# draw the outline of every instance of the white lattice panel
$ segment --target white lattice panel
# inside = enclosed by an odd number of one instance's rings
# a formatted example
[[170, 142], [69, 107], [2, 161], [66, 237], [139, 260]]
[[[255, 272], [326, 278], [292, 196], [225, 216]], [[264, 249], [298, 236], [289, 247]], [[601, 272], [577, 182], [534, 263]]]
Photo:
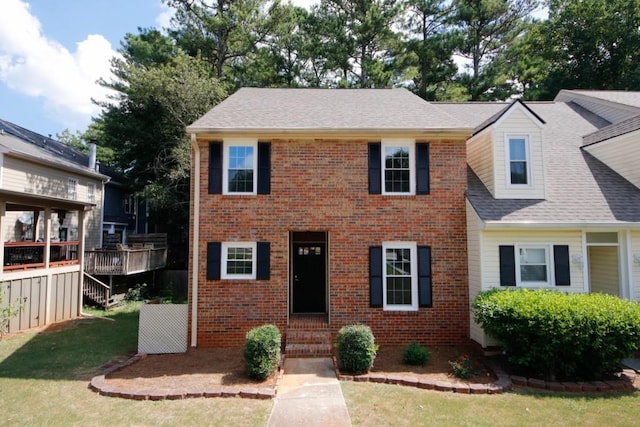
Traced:
[[140, 313], [138, 341], [138, 352], [150, 354], [173, 353], [181, 353], [186, 352], [187, 348], [188, 314], [188, 306], [185, 304], [146, 304], [141, 307]]

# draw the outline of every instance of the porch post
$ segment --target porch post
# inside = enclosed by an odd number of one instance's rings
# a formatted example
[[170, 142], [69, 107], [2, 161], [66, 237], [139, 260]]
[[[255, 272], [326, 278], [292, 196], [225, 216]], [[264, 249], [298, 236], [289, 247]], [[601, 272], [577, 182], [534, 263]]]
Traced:
[[78, 250], [79, 274], [79, 280], [78, 287], [79, 291], [78, 300], [78, 315], [82, 315], [83, 299], [84, 269], [84, 261], [85, 239], [85, 214], [84, 209], [78, 209]]
[[0, 265], [3, 269], [0, 269], [0, 278], [3, 274], [4, 258], [4, 245], [6, 240], [5, 237], [6, 210], [6, 201], [2, 200], [0, 203]]

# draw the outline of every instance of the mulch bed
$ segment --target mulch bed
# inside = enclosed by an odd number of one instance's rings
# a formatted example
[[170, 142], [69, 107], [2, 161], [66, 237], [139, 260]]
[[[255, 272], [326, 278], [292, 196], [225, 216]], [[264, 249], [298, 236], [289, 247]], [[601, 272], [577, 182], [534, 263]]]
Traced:
[[[236, 388], [274, 388], [278, 379], [277, 374], [260, 383], [246, 377], [242, 348], [219, 349], [189, 349], [187, 353], [177, 354], [149, 355], [132, 364], [108, 374], [105, 378], [106, 384], [122, 389], [131, 387], [138, 389], [205, 388], [214, 386]], [[402, 347], [381, 347], [377, 354], [372, 372], [379, 373], [403, 375], [444, 381], [486, 384], [495, 381], [496, 377], [484, 367], [471, 377], [464, 380], [455, 377], [451, 374], [450, 361], [465, 353], [464, 349], [449, 347], [429, 347], [431, 356], [426, 366], [411, 366], [402, 364]]]

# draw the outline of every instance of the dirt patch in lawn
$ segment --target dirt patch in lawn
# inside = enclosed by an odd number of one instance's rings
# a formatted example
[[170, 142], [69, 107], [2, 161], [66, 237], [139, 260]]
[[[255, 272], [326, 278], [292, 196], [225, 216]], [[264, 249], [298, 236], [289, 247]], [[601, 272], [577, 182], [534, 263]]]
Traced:
[[[242, 348], [219, 349], [189, 349], [187, 353], [179, 354], [149, 355], [130, 365], [109, 374], [105, 379], [107, 384], [120, 388], [142, 389], [203, 388], [211, 387], [250, 388], [271, 388], [276, 386], [277, 374], [262, 382], [253, 381], [246, 376]], [[431, 355], [426, 366], [413, 366], [402, 364], [402, 347], [381, 347], [377, 354], [372, 372], [408, 376], [419, 378], [429, 378], [440, 381], [488, 384], [496, 380], [495, 376], [480, 364], [478, 371], [468, 379], [459, 379], [452, 375], [449, 362], [466, 353], [463, 349], [450, 347], [435, 347], [429, 348]]]

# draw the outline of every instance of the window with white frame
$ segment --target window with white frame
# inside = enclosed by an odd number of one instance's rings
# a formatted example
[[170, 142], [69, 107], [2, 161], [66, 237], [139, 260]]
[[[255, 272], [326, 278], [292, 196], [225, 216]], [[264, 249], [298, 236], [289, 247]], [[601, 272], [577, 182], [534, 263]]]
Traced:
[[257, 141], [246, 139], [225, 139], [224, 146], [225, 154], [224, 152], [223, 194], [256, 194], [257, 190]]
[[223, 279], [256, 279], [257, 244], [254, 242], [224, 242], [222, 245], [222, 268], [221, 275]]
[[414, 150], [415, 142], [411, 140], [382, 140], [382, 164], [383, 168], [382, 179], [382, 194], [415, 194], [415, 165]]
[[95, 203], [96, 199], [96, 187], [95, 183], [88, 183], [87, 186], [87, 198], [89, 202], [94, 203]]
[[67, 189], [67, 198], [73, 200], [77, 200], [78, 194], [78, 183], [77, 179], [73, 178], [69, 178], [68, 180]]
[[418, 309], [417, 288], [417, 247], [415, 243], [409, 242], [389, 242], [383, 244], [383, 280], [383, 303], [384, 309], [388, 310], [409, 311]]
[[551, 272], [551, 252], [549, 247], [544, 245], [520, 245], [516, 247], [516, 279], [518, 284], [525, 286], [529, 285], [532, 286], [549, 285], [552, 283]]
[[528, 137], [521, 135], [517, 136], [508, 136], [507, 148], [508, 170], [509, 176], [508, 181], [510, 185], [521, 186], [530, 186], [530, 167], [529, 144]]

